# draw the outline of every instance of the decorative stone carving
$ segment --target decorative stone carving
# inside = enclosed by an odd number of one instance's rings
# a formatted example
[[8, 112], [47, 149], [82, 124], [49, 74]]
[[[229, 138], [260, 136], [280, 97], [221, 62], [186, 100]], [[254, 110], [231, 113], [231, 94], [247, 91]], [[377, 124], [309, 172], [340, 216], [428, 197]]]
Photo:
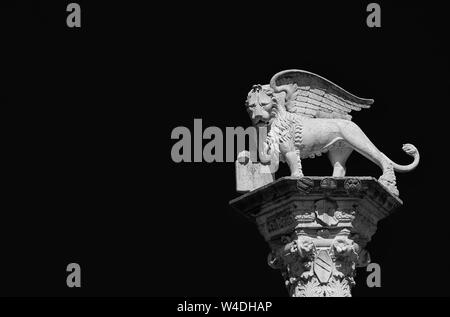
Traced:
[[[406, 172], [415, 168], [419, 162], [419, 152], [412, 144], [405, 144], [402, 149], [415, 159], [408, 165], [400, 165], [394, 162], [381, 152], [377, 148], [357, 125], [351, 119], [350, 112], [369, 108], [374, 101], [370, 99], [363, 99], [351, 94], [335, 84], [316, 74], [301, 70], [287, 70], [278, 73], [272, 77], [269, 85], [255, 85], [249, 93], [246, 102], [246, 106], [254, 125], [259, 127], [267, 125], [269, 129], [267, 136], [259, 151], [260, 162], [267, 164], [275, 159], [287, 162], [291, 172], [291, 176], [299, 178], [303, 176], [301, 159], [318, 156], [327, 152], [333, 168], [333, 177], [344, 177], [346, 173], [346, 160], [354, 149], [382, 167], [382, 175], [379, 180], [393, 195], [400, 195], [396, 186], [395, 172]], [[358, 185], [349, 181], [347, 191], [358, 191]], [[323, 185], [328, 187], [328, 182]]]
[[270, 166], [264, 165], [260, 163], [251, 161], [250, 154], [248, 151], [243, 151], [238, 154], [238, 158], [235, 163], [236, 167], [236, 190], [239, 192], [247, 192], [256, 189], [269, 183], [274, 180], [274, 175], [275, 174], [271, 173]]
[[354, 284], [353, 278], [358, 258], [358, 246], [351, 240], [345, 237], [339, 237], [334, 239], [329, 248], [316, 248], [313, 238], [301, 236], [295, 240], [286, 244], [277, 251], [270, 254], [268, 260], [269, 265], [273, 268], [282, 269], [288, 290], [291, 296], [296, 297], [347, 297], [351, 296], [350, 289]]
[[300, 191], [304, 193], [308, 193], [311, 191], [313, 184], [314, 184], [312, 180], [306, 177], [301, 177], [297, 182], [297, 187]]
[[308, 191], [299, 190], [299, 185], [302, 181], [294, 177], [285, 177], [275, 181], [269, 185], [255, 190], [231, 201], [233, 207], [255, 221], [261, 233], [269, 244], [272, 250], [268, 257], [268, 264], [273, 268], [280, 269], [290, 296], [297, 297], [305, 297], [317, 296], [322, 297], [351, 296], [351, 288], [355, 283], [354, 278], [356, 266], [366, 266], [370, 261], [370, 257], [364, 248], [375, 232], [377, 222], [388, 215], [396, 208], [402, 204], [401, 200], [390, 192], [372, 177], [335, 178], [319, 177], [310, 177], [305, 179]]
[[336, 183], [334, 179], [332, 178], [325, 178], [321, 181], [320, 186], [320, 187], [326, 191], [335, 189], [336, 187]]
[[345, 190], [349, 193], [358, 193], [361, 189], [361, 185], [360, 181], [356, 178], [349, 178], [345, 180], [344, 186]]
[[[322, 199], [315, 202], [316, 210], [315, 209], [316, 217], [317, 221], [323, 225], [324, 226], [333, 226], [337, 225], [339, 221], [337, 219], [335, 216], [337, 205], [334, 201], [327, 199]], [[322, 187], [322, 182], [321, 185]]]

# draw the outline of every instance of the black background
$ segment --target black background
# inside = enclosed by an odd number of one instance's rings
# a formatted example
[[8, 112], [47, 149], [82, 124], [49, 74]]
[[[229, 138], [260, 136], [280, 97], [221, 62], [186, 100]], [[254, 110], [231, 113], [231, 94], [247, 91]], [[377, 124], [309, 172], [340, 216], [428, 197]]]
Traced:
[[[228, 201], [236, 197], [234, 163], [174, 163], [171, 158], [171, 131], [179, 125], [193, 129], [194, 118], [202, 118], [204, 127], [247, 126], [251, 124], [243, 105], [252, 84], [267, 84], [272, 75], [283, 69], [300, 68], [319, 74], [359, 96], [376, 99], [373, 108], [354, 114], [354, 120], [380, 149], [396, 162], [406, 164], [409, 158], [401, 150], [401, 144], [411, 142], [419, 148], [422, 162], [414, 172], [398, 175], [398, 184], [404, 205], [388, 218], [379, 222], [378, 230], [368, 247], [373, 261], [381, 265], [382, 288], [367, 288], [365, 280], [368, 273], [359, 268], [353, 296], [448, 296], [448, 263], [449, 224], [444, 154], [447, 150], [448, 54], [445, 50], [445, 10], [435, 4], [381, 3], [382, 27], [374, 30], [366, 26], [366, 3], [337, 3], [297, 1], [232, 5], [227, 2], [169, 4], [165, 7], [124, 1], [119, 2], [79, 1], [82, 11], [82, 29], [69, 29], [66, 25], [66, 7], [69, 2], [15, 2], [1, 6], [1, 24], [3, 63], [1, 94], [4, 150], [1, 236], [0, 295], [193, 296], [287, 296], [280, 273], [266, 266], [268, 247], [254, 225], [228, 206]], [[380, 176], [379, 168], [356, 153], [348, 161], [348, 175]], [[69, 289], [66, 285], [66, 265], [73, 261], [82, 266], [82, 289]], [[306, 175], [328, 175], [332, 172], [326, 158], [303, 161]]]

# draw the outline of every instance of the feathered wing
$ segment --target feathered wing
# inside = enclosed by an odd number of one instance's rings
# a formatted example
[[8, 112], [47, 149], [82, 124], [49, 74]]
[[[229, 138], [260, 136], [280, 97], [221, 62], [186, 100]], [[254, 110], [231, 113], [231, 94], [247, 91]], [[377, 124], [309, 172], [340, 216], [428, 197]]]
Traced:
[[373, 99], [366, 99], [355, 96], [332, 82], [316, 74], [307, 71], [299, 70], [289, 70], [280, 72], [272, 77], [270, 85], [275, 92], [286, 91], [286, 111], [296, 113], [313, 118], [323, 117], [332, 118], [341, 118], [349, 120], [353, 117], [348, 114], [352, 111], [359, 111], [364, 108], [369, 108], [374, 101]]

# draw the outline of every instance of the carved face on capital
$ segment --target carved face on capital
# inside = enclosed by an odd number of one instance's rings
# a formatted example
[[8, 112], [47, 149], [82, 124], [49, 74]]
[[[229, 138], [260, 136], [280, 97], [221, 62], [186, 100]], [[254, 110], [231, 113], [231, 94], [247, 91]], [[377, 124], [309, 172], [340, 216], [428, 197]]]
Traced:
[[273, 92], [269, 85], [254, 85], [252, 89], [247, 96], [246, 107], [251, 119], [254, 126], [264, 126], [269, 124], [272, 117], [271, 110], [274, 104], [273, 99]]

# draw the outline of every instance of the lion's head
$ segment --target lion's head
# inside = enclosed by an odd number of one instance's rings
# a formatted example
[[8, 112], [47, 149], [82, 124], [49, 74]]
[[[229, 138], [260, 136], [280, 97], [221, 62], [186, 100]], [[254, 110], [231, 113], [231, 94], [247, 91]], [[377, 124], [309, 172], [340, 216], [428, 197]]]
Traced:
[[246, 102], [246, 107], [251, 119], [254, 126], [264, 126], [270, 124], [273, 115], [271, 110], [275, 104], [273, 98], [273, 91], [269, 85], [254, 85], [251, 90], [248, 94]]

